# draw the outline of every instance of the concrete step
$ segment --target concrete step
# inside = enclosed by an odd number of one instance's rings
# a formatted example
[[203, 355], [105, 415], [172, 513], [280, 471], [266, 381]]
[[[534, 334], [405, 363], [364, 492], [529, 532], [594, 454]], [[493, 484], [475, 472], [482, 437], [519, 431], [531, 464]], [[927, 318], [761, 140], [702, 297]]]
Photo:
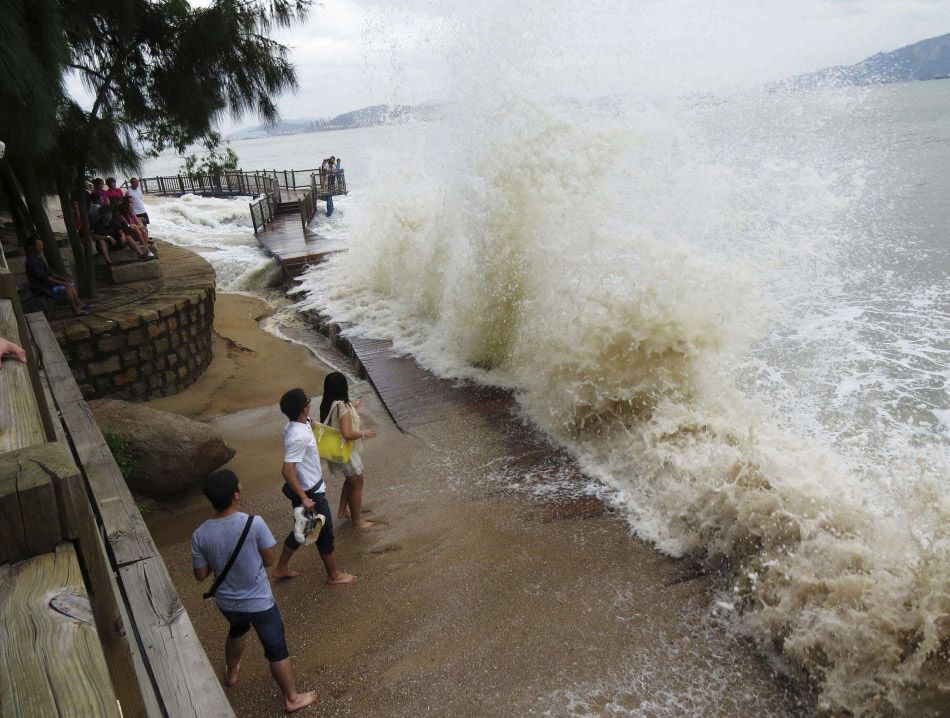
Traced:
[[146, 280], [155, 279], [161, 276], [161, 268], [159, 260], [154, 259], [147, 261], [137, 261], [130, 263], [117, 264], [111, 274], [111, 279], [114, 284], [121, 284]]

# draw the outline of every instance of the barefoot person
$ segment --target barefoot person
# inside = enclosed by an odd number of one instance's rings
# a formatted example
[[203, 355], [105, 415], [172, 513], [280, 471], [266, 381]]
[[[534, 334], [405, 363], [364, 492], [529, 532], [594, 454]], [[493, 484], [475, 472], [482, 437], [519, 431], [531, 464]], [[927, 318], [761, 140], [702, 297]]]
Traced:
[[[334, 538], [331, 512], [326, 497], [317, 445], [310, 423], [310, 399], [302, 389], [296, 388], [286, 392], [281, 398], [279, 406], [289, 421], [284, 428], [284, 461], [282, 472], [285, 483], [282, 489], [295, 508], [302, 506], [306, 512], [322, 514], [326, 519], [316, 540], [316, 545], [328, 577], [327, 583], [331, 585], [341, 585], [355, 582], [358, 577], [338, 570], [334, 555]], [[292, 578], [298, 576], [299, 572], [289, 570], [288, 565], [293, 554], [302, 545], [292, 530], [287, 536], [279, 561], [272, 575], [276, 578]]]
[[[255, 516], [244, 541], [214, 595], [217, 606], [231, 626], [225, 644], [226, 668], [224, 678], [226, 687], [234, 686], [237, 682], [248, 631], [253, 627], [261, 642], [273, 677], [282, 691], [285, 712], [292, 713], [312, 704], [316, 699], [315, 691], [297, 692], [290, 658], [285, 639], [284, 626], [264, 568], [274, 563], [276, 542], [263, 519]], [[192, 538], [192, 549], [194, 577], [202, 582], [213, 572], [217, 577], [225, 570], [250, 517], [239, 510], [240, 484], [235, 474], [226, 469], [206, 477], [202, 489], [215, 510], [214, 516], [200, 525]]]
[[376, 523], [363, 520], [361, 514], [362, 493], [364, 480], [362, 459], [360, 454], [363, 439], [374, 438], [377, 434], [372, 430], [363, 430], [357, 410], [362, 404], [362, 399], [350, 405], [348, 394], [348, 383], [344, 374], [337, 372], [332, 372], [325, 377], [324, 391], [320, 407], [320, 422], [339, 429], [344, 439], [353, 442], [351, 457], [349, 462], [345, 464], [327, 462], [331, 474], [344, 479], [337, 518], [350, 518], [354, 527], [364, 529], [373, 527]]

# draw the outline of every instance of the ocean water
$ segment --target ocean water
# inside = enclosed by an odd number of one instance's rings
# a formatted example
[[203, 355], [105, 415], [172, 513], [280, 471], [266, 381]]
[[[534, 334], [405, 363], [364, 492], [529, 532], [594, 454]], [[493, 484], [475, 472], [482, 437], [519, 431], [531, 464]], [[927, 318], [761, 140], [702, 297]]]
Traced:
[[[388, 338], [434, 372], [512, 388], [527, 419], [574, 453], [587, 473], [611, 489], [632, 530], [671, 555], [696, 557], [718, 574], [721, 593], [710, 606], [778, 666], [815, 692], [819, 709], [865, 715], [945, 715], [950, 713], [950, 374], [950, 81], [773, 94], [752, 82], [704, 93], [632, 74], [613, 79], [612, 93], [565, 94], [556, 73], [580, 51], [554, 29], [503, 25], [501, 42], [485, 67], [464, 69], [483, 48], [462, 42], [448, 50], [448, 102], [440, 122], [235, 142], [244, 166], [300, 167], [302, 152], [343, 155], [351, 192], [330, 220], [318, 216], [314, 227], [349, 248], [304, 276], [301, 308], [319, 306], [371, 336]], [[252, 238], [245, 201], [190, 198], [149, 201], [156, 235], [196, 248], [215, 264], [224, 289], [251, 291], [267, 286], [273, 271]], [[524, 51], [544, 31], [564, 42], [546, 63]], [[571, 83], [606, 72], [598, 55], [569, 72]], [[532, 71], [520, 80], [502, 72], [525, 61]], [[583, 685], [564, 688], [582, 705]], [[479, 19], [463, 18], [461, 27], [480, 29]], [[171, 170], [165, 157], [149, 171]]]

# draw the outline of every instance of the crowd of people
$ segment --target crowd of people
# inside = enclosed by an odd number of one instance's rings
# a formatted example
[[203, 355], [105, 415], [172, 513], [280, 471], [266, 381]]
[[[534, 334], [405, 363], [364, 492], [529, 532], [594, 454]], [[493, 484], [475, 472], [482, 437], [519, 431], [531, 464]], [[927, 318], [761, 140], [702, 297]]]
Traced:
[[351, 442], [351, 452], [345, 464], [321, 459], [311, 416], [311, 398], [301, 387], [288, 390], [278, 404], [287, 421], [283, 430], [284, 449], [281, 491], [290, 502], [293, 525], [277, 557], [277, 542], [263, 518], [240, 511], [241, 487], [238, 477], [230, 470], [221, 470], [206, 478], [203, 489], [214, 510], [214, 516], [201, 524], [192, 537], [193, 572], [197, 581], [204, 581], [214, 573], [215, 581], [204, 597], [213, 598], [229, 626], [225, 649], [225, 686], [236, 685], [247, 634], [252, 627], [259, 637], [273, 677], [282, 691], [285, 712], [296, 712], [317, 700], [315, 691], [297, 692], [282, 620], [265, 568], [273, 566], [273, 579], [293, 579], [301, 574], [288, 566], [299, 547], [315, 544], [330, 586], [343, 586], [357, 582], [357, 577], [340, 569], [336, 564], [333, 518], [327, 496], [326, 474], [343, 480], [337, 519], [350, 521], [355, 529], [370, 529], [376, 524], [362, 517], [363, 466], [361, 454], [363, 440], [376, 437], [374, 430], [362, 428], [358, 412], [363, 400], [350, 402], [347, 379], [342, 373], [334, 372], [326, 376], [319, 411], [319, 423], [337, 430], [344, 440]]
[[320, 167], [320, 186], [322, 190], [329, 190], [330, 194], [326, 194], [324, 198], [326, 202], [326, 211], [327, 217], [331, 217], [334, 211], [334, 206], [332, 192], [344, 189], [345, 185], [341, 158], [332, 156], [323, 160]]
[[109, 271], [114, 269], [111, 252], [126, 247], [132, 250], [142, 262], [156, 257], [150, 245], [148, 228], [149, 220], [138, 178], [132, 177], [126, 190], [117, 187], [115, 178], [109, 177], [104, 181], [98, 177], [93, 180], [91, 189], [87, 189], [82, 198], [73, 203], [73, 218], [77, 230], [81, 229], [80, 201], [86, 201], [92, 238]]
[[[138, 179], [134, 177], [129, 180], [129, 188], [124, 191], [118, 187], [114, 178], [109, 176], [105, 181], [96, 177], [92, 183], [72, 204], [74, 227], [81, 232], [82, 225], [80, 202], [86, 203], [92, 239], [109, 272], [114, 269], [111, 252], [128, 246], [141, 262], [156, 258], [148, 232], [149, 220]], [[33, 238], [27, 250], [25, 268], [30, 290], [34, 296], [49, 299], [58, 304], [68, 304], [77, 316], [87, 315], [93, 306], [81, 302], [72, 279], [52, 271], [43, 253], [44, 245], [41, 239]]]

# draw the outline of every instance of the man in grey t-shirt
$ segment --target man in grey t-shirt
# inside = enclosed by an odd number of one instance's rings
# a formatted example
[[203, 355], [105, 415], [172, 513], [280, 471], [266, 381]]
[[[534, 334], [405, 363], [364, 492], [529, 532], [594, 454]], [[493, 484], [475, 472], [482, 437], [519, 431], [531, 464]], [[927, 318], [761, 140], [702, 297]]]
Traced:
[[[273, 675], [283, 694], [286, 712], [291, 713], [312, 704], [317, 699], [314, 691], [296, 692], [293, 670], [285, 640], [283, 622], [273, 596], [265, 569], [274, 563], [276, 542], [263, 519], [255, 515], [244, 543], [214, 596], [218, 607], [231, 626], [225, 646], [226, 669], [224, 678], [227, 688], [236, 684], [248, 632], [253, 626], [262, 644]], [[216, 514], [198, 527], [193, 536], [192, 549], [194, 577], [203, 582], [213, 572], [217, 577], [224, 570], [249, 519], [248, 515], [239, 511], [240, 487], [238, 479], [232, 471], [223, 470], [206, 477], [203, 486], [204, 492], [214, 508]]]

